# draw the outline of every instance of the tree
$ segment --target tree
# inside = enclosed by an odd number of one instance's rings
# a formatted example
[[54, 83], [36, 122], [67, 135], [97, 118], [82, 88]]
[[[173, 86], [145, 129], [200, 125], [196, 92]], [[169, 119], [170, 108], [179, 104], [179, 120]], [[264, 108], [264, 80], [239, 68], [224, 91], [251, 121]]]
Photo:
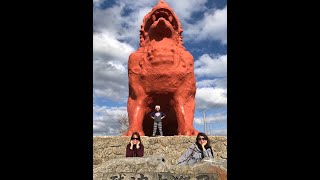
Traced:
[[120, 134], [122, 134], [126, 132], [127, 132], [129, 126], [128, 115], [126, 113], [122, 113], [117, 116], [117, 121], [120, 127], [118, 131], [119, 131]]

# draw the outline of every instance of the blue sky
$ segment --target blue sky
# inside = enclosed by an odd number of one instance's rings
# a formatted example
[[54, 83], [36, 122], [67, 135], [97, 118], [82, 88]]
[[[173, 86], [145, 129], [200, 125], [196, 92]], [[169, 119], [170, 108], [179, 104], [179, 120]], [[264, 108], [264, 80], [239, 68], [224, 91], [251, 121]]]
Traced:
[[[116, 120], [119, 114], [127, 113], [126, 109], [128, 93], [128, 86], [127, 63], [129, 55], [138, 49], [139, 45], [139, 31], [143, 18], [158, 2], [158, 0], [93, 0], [93, 111], [93, 136], [119, 135], [118, 130], [120, 127]], [[206, 111], [206, 133], [210, 135], [227, 135], [227, 23], [227, 4], [226, 0], [166, 0], [178, 17], [182, 25], [184, 32], [182, 33], [184, 45], [189, 52], [193, 55], [195, 62], [195, 72], [197, 89], [196, 96], [196, 107], [194, 121], [195, 128], [199, 131], [204, 132], [203, 111]]]

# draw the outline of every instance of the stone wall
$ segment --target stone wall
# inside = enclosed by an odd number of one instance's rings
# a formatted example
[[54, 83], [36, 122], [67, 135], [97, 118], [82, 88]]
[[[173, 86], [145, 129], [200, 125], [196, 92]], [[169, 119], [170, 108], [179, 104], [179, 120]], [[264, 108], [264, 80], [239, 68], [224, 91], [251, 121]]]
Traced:
[[209, 162], [205, 160], [194, 165], [171, 165], [162, 161], [164, 156], [159, 155], [154, 155], [146, 157], [130, 157], [126, 158], [112, 159], [103, 163], [99, 165], [93, 169], [93, 180], [156, 180], [227, 180], [227, 169], [220, 164], [227, 164], [222, 162], [222, 161], [226, 162], [226, 160], [212, 160]]
[[[145, 146], [144, 155], [146, 157], [153, 155], [164, 155], [164, 159], [167, 164], [175, 165], [176, 161], [191, 144], [195, 142], [196, 136], [159, 136], [155, 137], [141, 136], [142, 144]], [[126, 146], [130, 140], [130, 136], [97, 136], [93, 138], [93, 165], [96, 166], [109, 160], [112, 159], [125, 157], [125, 152]], [[227, 138], [223, 136], [209, 136], [209, 140], [214, 151], [215, 159], [227, 159]]]

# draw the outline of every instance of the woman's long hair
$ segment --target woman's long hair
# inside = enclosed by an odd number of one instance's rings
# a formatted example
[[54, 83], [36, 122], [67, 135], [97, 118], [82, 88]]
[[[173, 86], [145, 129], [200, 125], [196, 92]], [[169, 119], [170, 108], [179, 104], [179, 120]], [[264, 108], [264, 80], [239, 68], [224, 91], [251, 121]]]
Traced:
[[[210, 141], [208, 137], [205, 133], [199, 132], [201, 133], [198, 133], [196, 140], [196, 144], [201, 151], [202, 149], [202, 148], [201, 144], [198, 143], [198, 139], [201, 135], [202, 136], [207, 140], [207, 144], [204, 146], [206, 150], [207, 149], [210, 148], [210, 150], [213, 156], [213, 152], [210, 145]], [[204, 158], [203, 152], [202, 154], [201, 152], [202, 158]]]
[[[210, 141], [208, 137], [205, 133], [199, 132], [201, 133], [198, 133], [196, 140], [196, 144], [199, 146], [197, 147], [202, 147], [201, 144], [198, 143], [198, 139], [201, 135], [202, 136], [207, 140], [207, 144], [204, 146], [206, 149], [211, 148], [210, 143]], [[203, 148], [199, 148], [201, 149]]]
[[132, 139], [135, 134], [140, 142], [141, 145], [142, 143], [140, 136], [138, 132], [134, 132], [131, 136], [129, 143], [130, 145], [130, 142]]

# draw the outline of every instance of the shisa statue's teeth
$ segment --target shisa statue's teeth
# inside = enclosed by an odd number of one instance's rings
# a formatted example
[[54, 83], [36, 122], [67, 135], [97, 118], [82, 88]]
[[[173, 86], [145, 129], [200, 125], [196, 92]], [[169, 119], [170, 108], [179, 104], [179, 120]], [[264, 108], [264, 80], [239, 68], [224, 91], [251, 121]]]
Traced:
[[162, 11], [162, 13], [164, 13], [168, 15], [168, 12], [166, 11]]
[[152, 15], [152, 20], [155, 21], [156, 21], [156, 16], [154, 15]]
[[169, 21], [172, 22], [173, 18], [171, 14], [169, 17]]

